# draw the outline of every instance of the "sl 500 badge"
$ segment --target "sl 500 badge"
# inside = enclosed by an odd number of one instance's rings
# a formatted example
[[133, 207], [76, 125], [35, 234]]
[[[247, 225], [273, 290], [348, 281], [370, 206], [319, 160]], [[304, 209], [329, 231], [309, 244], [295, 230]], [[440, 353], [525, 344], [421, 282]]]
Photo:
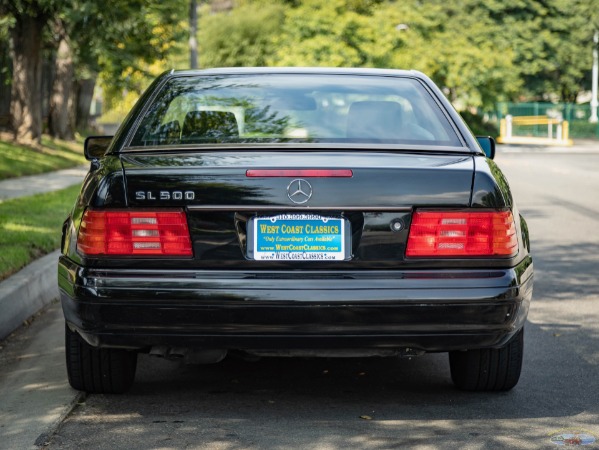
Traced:
[[135, 196], [136, 200], [163, 200], [161, 201], [170, 200], [195, 200], [195, 191], [136, 191]]

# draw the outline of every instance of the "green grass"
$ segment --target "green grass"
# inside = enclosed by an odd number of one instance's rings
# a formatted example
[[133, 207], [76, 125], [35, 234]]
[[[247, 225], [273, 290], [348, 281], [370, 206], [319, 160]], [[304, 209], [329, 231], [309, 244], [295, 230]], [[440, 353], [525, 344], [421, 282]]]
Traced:
[[83, 155], [83, 146], [81, 142], [71, 142], [55, 140], [45, 136], [42, 139], [42, 146], [38, 149], [20, 145], [4, 140], [0, 140], [0, 180], [10, 178], [38, 174], [73, 167], [85, 163], [85, 159]]
[[70, 211], [80, 190], [81, 185], [76, 185], [63, 190], [10, 200], [0, 203], [0, 280], [8, 277], [36, 259], [59, 248], [60, 244], [62, 224]]

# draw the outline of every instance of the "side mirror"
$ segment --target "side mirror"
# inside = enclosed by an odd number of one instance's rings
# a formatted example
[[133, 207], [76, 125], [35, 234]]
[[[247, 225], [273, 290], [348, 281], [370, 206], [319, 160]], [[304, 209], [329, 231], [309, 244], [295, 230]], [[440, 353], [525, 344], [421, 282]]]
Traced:
[[496, 149], [496, 145], [495, 141], [492, 137], [488, 136], [477, 136], [476, 138], [481, 148], [485, 154], [489, 159], [494, 159]]
[[86, 159], [90, 161], [99, 159], [104, 156], [114, 136], [90, 136], [85, 139], [84, 146], [84, 155]]

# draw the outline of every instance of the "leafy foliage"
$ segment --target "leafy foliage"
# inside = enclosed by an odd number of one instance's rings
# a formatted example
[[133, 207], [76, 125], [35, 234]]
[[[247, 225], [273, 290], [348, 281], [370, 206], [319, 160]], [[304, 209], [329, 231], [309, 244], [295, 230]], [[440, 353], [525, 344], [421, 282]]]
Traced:
[[333, 67], [348, 66], [372, 66], [371, 57], [368, 51], [375, 38], [369, 19], [374, 6], [374, 2], [360, 2], [359, 6], [352, 0], [331, 0], [324, 2], [317, 0], [304, 0], [299, 7], [288, 10], [282, 34], [273, 42], [277, 50], [274, 58], [269, 61], [272, 65], [289, 66], [329, 66]]
[[[247, 0], [228, 1], [205, 0], [201, 3], [198, 40], [201, 67], [230, 66], [334, 66], [399, 68], [422, 70], [438, 83], [458, 109], [478, 108], [489, 109], [498, 101], [517, 100], [574, 101], [579, 93], [590, 86], [592, 35], [599, 27], [599, 0]], [[127, 108], [156, 75], [169, 68], [187, 68], [187, 34], [188, 1], [160, 2], [149, 0], [0, 0], [0, 39], [7, 40], [12, 18], [19, 14], [39, 15], [62, 21], [68, 32], [75, 54], [76, 76], [82, 78], [98, 73], [111, 110], [125, 95]], [[47, 32], [47, 39], [52, 40], [52, 32]]]
[[502, 32], [484, 10], [465, 8], [462, 2], [449, 2], [434, 0], [423, 2], [415, 0], [399, 2], [372, 2], [353, 9], [349, 0], [335, 0], [327, 2], [305, 0], [300, 7], [288, 11], [282, 36], [274, 42], [278, 48], [276, 60], [271, 59], [270, 63], [278, 65], [355, 66], [415, 69], [425, 72], [443, 87], [456, 106], [490, 106], [500, 98], [514, 94], [521, 85], [513, 63], [513, 53], [506, 42], [493, 38]]
[[539, 100], [559, 100], [567, 102], [574, 102], [579, 92], [590, 87], [590, 77], [593, 31], [599, 29], [599, 0], [512, 0], [508, 1], [496, 0], [482, 2], [470, 1], [480, 9], [485, 9], [493, 20], [500, 26], [504, 33], [504, 39], [510, 44], [514, 54], [513, 62], [523, 83], [523, 90], [519, 92], [521, 97]]
[[278, 33], [284, 20], [284, 10], [282, 5], [273, 4], [251, 3], [239, 7], [227, 14], [213, 14], [208, 7], [203, 8], [200, 21], [199, 32], [200, 56], [201, 67], [265, 66], [274, 52], [273, 39]]
[[[88, 0], [80, 2], [79, 7], [68, 11], [68, 20], [72, 25], [72, 33], [79, 45], [80, 71], [99, 72], [102, 84], [109, 100], [120, 95], [123, 89], [139, 92], [147, 86], [146, 79], [156, 76], [163, 69], [153, 70], [152, 65], [157, 61], [168, 62], [167, 56], [171, 53], [176, 42], [181, 40], [185, 31], [181, 18], [185, 16], [185, 8], [178, 2], [154, 2], [150, 0], [109, 0], [98, 2]], [[104, 30], [99, 34], [96, 30]]]
[[484, 117], [466, 110], [460, 113], [462, 117], [472, 131], [476, 136], [490, 136], [496, 138], [499, 136], [499, 130], [494, 123], [489, 121], [485, 121]]
[[593, 30], [599, 29], [599, 0], [457, 0], [450, 2], [443, 0], [364, 1], [336, 0], [325, 2], [317, 0], [302, 0], [293, 8], [287, 10], [281, 34], [272, 41], [277, 53], [267, 61], [272, 65], [294, 65], [388, 67], [420, 70], [428, 74], [443, 88], [452, 102], [461, 110], [471, 107], [491, 108], [498, 101], [523, 98], [574, 101], [578, 93], [590, 86], [591, 51]]

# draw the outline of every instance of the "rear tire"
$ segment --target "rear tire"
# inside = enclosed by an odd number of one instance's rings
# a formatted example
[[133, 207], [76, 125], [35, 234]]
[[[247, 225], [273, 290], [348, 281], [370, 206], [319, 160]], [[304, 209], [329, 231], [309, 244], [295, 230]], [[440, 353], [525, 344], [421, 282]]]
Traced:
[[137, 361], [137, 353], [125, 350], [97, 348], [91, 346], [76, 333], [65, 326], [65, 342], [67, 374], [70, 385], [75, 389], [89, 393], [118, 394], [126, 392], [131, 386], [134, 380]]
[[450, 366], [452, 379], [457, 388], [467, 391], [507, 391], [513, 388], [518, 382], [521, 372], [523, 356], [523, 328], [503, 347], [496, 349], [484, 349], [461, 351], [453, 351], [449, 353]]

